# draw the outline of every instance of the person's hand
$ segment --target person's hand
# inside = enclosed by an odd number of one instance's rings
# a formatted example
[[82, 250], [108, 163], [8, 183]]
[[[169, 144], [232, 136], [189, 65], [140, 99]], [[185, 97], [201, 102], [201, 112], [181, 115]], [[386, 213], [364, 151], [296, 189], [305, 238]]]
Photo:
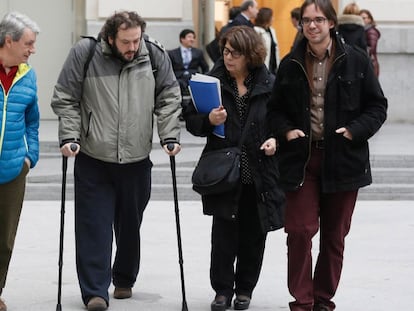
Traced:
[[352, 134], [347, 128], [343, 127], [340, 128], [335, 131], [338, 134], [343, 134], [341, 135], [349, 140], [352, 140], [353, 139]]
[[276, 140], [275, 138], [269, 138], [261, 145], [260, 150], [264, 150], [265, 155], [270, 156], [274, 155], [276, 151], [277, 147]]
[[[177, 143], [166, 143], [168, 144], [164, 144], [163, 147], [164, 151], [170, 156], [174, 156], [180, 152], [181, 150], [181, 145]], [[173, 148], [170, 147], [174, 146], [173, 147]]]
[[72, 142], [70, 142], [63, 145], [60, 150], [62, 154], [63, 155], [67, 157], [71, 157], [75, 156], [79, 153], [80, 149], [80, 145]]
[[305, 137], [305, 133], [302, 130], [296, 129], [292, 130], [291, 130], [286, 133], [286, 140], [289, 141], [302, 137]]
[[29, 169], [30, 169], [31, 165], [31, 163], [30, 159], [26, 157], [25, 159], [25, 163], [26, 163]]
[[220, 106], [220, 107], [212, 109], [212, 110], [209, 114], [209, 120], [212, 125], [216, 126], [222, 124], [226, 121], [227, 117], [227, 113], [225, 108], [222, 106]]

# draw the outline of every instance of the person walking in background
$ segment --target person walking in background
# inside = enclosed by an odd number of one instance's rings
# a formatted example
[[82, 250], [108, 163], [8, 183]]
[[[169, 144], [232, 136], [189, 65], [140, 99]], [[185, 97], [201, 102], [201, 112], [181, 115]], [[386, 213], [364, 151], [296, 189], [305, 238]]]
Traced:
[[[187, 130], [195, 136], [207, 137], [207, 143], [202, 153], [233, 146], [238, 146], [243, 128], [249, 127], [241, 149], [241, 180], [237, 188], [226, 193], [202, 196], [203, 213], [212, 216], [210, 281], [216, 295], [211, 305], [211, 311], [223, 311], [231, 305], [232, 298], [235, 293], [234, 310], [244, 310], [249, 308], [251, 297], [258, 280], [262, 264], [267, 232], [281, 228], [283, 224], [284, 195], [278, 186], [278, 167], [276, 157], [276, 140], [272, 137], [266, 137], [265, 130], [266, 103], [270, 96], [274, 77], [264, 66], [265, 50], [262, 38], [250, 27], [246, 26], [233, 27], [224, 34], [220, 41], [223, 58], [219, 60], [209, 74], [219, 79], [221, 83], [222, 106], [214, 109], [208, 114], [199, 114], [191, 104], [183, 111]], [[213, 127], [224, 123], [225, 131], [225, 139], [213, 135]]]
[[215, 37], [210, 43], [206, 45], [206, 51], [208, 55], [214, 64], [221, 56], [221, 52], [219, 46], [219, 38], [221, 33], [225, 33], [230, 26], [231, 28], [231, 24], [233, 20], [241, 11], [239, 6], [235, 6], [229, 9], [229, 19], [227, 24], [222, 27], [220, 31], [218, 31], [216, 27], [216, 33]]
[[253, 20], [257, 17], [258, 11], [258, 6], [257, 1], [253, 0], [244, 0], [238, 8], [233, 10], [231, 9], [229, 13], [230, 15], [229, 21], [220, 31], [219, 35], [206, 46], [207, 52], [214, 63], [221, 57], [221, 52], [218, 44], [221, 36], [231, 28], [231, 27], [244, 25], [253, 28], [254, 26], [251, 20]]
[[231, 27], [233, 21], [236, 17], [237, 16], [241, 13], [241, 9], [239, 6], [235, 6], [229, 9], [229, 19], [227, 24], [221, 28], [220, 32], [223, 34], [224, 33], [228, 30], [229, 27]]
[[293, 42], [292, 49], [296, 46], [298, 42], [300, 42], [303, 37], [302, 28], [301, 24], [300, 23], [300, 7], [294, 7], [296, 8], [292, 9], [290, 13], [292, 25], [294, 26], [297, 31]]
[[366, 38], [368, 49], [368, 53], [370, 57], [374, 67], [374, 71], [378, 78], [379, 75], [379, 64], [377, 56], [377, 44], [379, 39], [381, 35], [379, 30], [377, 29], [375, 21], [370, 11], [366, 9], [360, 10], [360, 15], [364, 21]]
[[39, 120], [39, 113], [37, 92], [36, 75], [34, 69], [27, 63], [30, 56], [35, 53], [35, 46], [36, 38], [40, 30], [37, 24], [28, 17], [18, 12], [12, 12], [5, 15], [0, 24], [0, 156], [0, 298], [0, 311], [6, 311], [7, 307], [1, 296], [6, 283], [7, 274], [12, 254], [25, 192], [26, 176], [31, 168], [35, 167], [39, 157], [39, 140], [38, 136]]
[[173, 71], [180, 85], [181, 93], [183, 99], [182, 106], [188, 105], [191, 100], [188, 88], [188, 82], [191, 77], [191, 75], [198, 72], [205, 73], [210, 69], [203, 55], [203, 51], [194, 47], [196, 36], [194, 31], [190, 29], [184, 29], [179, 33], [179, 38], [181, 46], [175, 49], [167, 51], [171, 60]]
[[[255, 26], [254, 25], [251, 20], [255, 19], [257, 17], [258, 11], [258, 6], [257, 1], [253, 0], [245, 0], [240, 6], [240, 12], [232, 21], [229, 25], [230, 27], [226, 29], [226, 31], [231, 27], [244, 25], [252, 28]], [[222, 35], [225, 32], [221, 32]]]
[[[167, 52], [153, 40], [147, 40], [144, 34], [146, 23], [136, 12], [119, 11], [109, 17], [103, 25], [97, 42], [87, 38], [80, 40], [71, 50], [64, 64], [53, 93], [51, 104], [53, 110], [59, 118], [59, 140], [62, 154], [67, 157], [76, 156], [74, 169], [75, 181], [75, 235], [77, 272], [83, 301], [89, 311], [105, 311], [109, 303], [108, 289], [112, 279], [115, 289], [113, 295], [116, 299], [130, 298], [140, 267], [140, 228], [144, 212], [150, 197], [152, 163], [149, 156], [152, 145], [154, 113], [157, 117], [157, 128], [163, 150], [170, 156], [175, 155], [180, 151], [179, 139], [180, 129], [178, 117], [181, 112], [181, 103], [180, 89], [175, 77]], [[116, 250], [112, 268], [111, 263], [113, 231], [115, 236]], [[85, 64], [92, 47], [93, 55], [85, 74]], [[78, 144], [75, 152], [70, 149], [72, 143]], [[171, 152], [166, 146], [171, 143], [174, 147]]]
[[367, 44], [365, 32], [364, 27], [364, 23], [360, 14], [360, 10], [358, 5], [354, 2], [346, 5], [343, 11], [343, 14], [338, 16], [338, 31], [340, 35], [344, 40], [346, 44], [357, 46], [367, 52]]
[[262, 37], [266, 49], [266, 53], [265, 64], [271, 73], [275, 74], [277, 69], [278, 64], [280, 59], [279, 52], [278, 42], [276, 32], [272, 26], [273, 18], [273, 13], [272, 9], [268, 8], [260, 8], [255, 21], [255, 25], [254, 30]]
[[[387, 117], [387, 102], [369, 59], [361, 49], [343, 43], [336, 34], [337, 16], [330, 0], [305, 0], [301, 8], [301, 15], [304, 37], [294, 50], [281, 61], [277, 74], [271, 98], [268, 103], [268, 135], [274, 135], [279, 143], [279, 165], [281, 186], [285, 189], [287, 203], [285, 225], [288, 250], [288, 289], [295, 300], [289, 304], [291, 311], [331, 311], [335, 309], [334, 297], [340, 280], [342, 270], [345, 238], [349, 231], [359, 188], [369, 185], [372, 181], [369, 156], [368, 139], [378, 131]], [[312, 267], [312, 238], [320, 231], [319, 251], [313, 271]]]

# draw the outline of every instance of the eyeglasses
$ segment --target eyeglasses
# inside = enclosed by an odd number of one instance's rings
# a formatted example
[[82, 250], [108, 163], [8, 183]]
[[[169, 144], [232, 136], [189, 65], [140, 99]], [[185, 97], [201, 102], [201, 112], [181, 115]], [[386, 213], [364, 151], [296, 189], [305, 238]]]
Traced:
[[324, 24], [327, 19], [328, 18], [322, 17], [316, 17], [313, 19], [305, 17], [301, 19], [301, 24], [304, 25], [308, 26], [309, 25], [313, 22], [316, 24], [314, 25], [320, 25]]
[[226, 56], [230, 54], [231, 54], [232, 57], [236, 59], [241, 57], [242, 55], [242, 53], [236, 50], [231, 50], [226, 47], [224, 47], [223, 51], [223, 55]]

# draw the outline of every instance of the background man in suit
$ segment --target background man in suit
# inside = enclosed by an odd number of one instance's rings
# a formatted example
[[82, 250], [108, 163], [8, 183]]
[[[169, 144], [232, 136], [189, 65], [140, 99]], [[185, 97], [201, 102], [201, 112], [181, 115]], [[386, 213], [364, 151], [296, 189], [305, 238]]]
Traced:
[[190, 102], [188, 87], [188, 82], [192, 74], [199, 72], [205, 73], [210, 69], [204, 57], [202, 50], [193, 47], [196, 36], [194, 31], [190, 29], [183, 29], [179, 35], [181, 46], [175, 49], [168, 51], [168, 53], [172, 63], [173, 70], [180, 85], [181, 91], [183, 98], [182, 105], [185, 106]]
[[257, 15], [259, 10], [257, 2], [253, 0], [246, 0], [241, 4], [240, 8], [241, 12], [233, 19], [230, 26], [236, 26], [245, 25], [253, 28], [254, 26], [252, 22], [251, 23], [251, 19], [255, 19]]
[[221, 56], [221, 52], [218, 43], [221, 36], [231, 28], [231, 27], [244, 25], [249, 27], [254, 28], [254, 25], [251, 21], [251, 19], [256, 19], [257, 15], [259, 11], [257, 2], [254, 0], [245, 0], [240, 7], [231, 7], [229, 14], [229, 20], [227, 24], [222, 27], [219, 33], [206, 47], [207, 52], [211, 59], [215, 63]]
[[239, 6], [235, 6], [229, 9], [229, 19], [227, 24], [222, 27], [220, 31], [216, 30], [216, 35], [214, 39], [208, 44], [206, 46], [206, 51], [211, 59], [214, 63], [220, 58], [222, 53], [220, 50], [219, 45], [219, 41], [220, 35], [229, 29], [233, 20], [241, 11], [240, 7]]

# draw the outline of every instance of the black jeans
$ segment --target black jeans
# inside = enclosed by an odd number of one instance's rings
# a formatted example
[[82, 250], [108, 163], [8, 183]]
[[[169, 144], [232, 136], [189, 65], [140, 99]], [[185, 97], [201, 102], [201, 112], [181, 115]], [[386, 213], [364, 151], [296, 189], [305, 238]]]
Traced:
[[[112, 276], [114, 287], [133, 287], [139, 270], [140, 258], [140, 228], [144, 211], [150, 197], [151, 185], [151, 172], [152, 164], [149, 158], [136, 163], [126, 164], [107, 163], [92, 158], [80, 152], [75, 161], [75, 230], [77, 271], [83, 300], [85, 304], [94, 296], [99, 296], [108, 301], [108, 290]], [[112, 243], [113, 234], [114, 230], [117, 247], [113, 266], [111, 270]]]
[[[237, 219], [233, 220], [228, 220], [214, 216], [212, 228], [212, 246], [211, 255], [210, 278], [211, 284], [217, 295], [223, 295], [231, 299], [235, 293], [238, 295], [244, 295], [251, 297], [253, 291], [257, 283], [261, 269], [265, 246], [266, 234], [262, 232], [258, 214], [256, 199], [256, 193], [253, 185], [244, 185], [240, 199]], [[236, 260], [236, 267], [233, 266]]]

